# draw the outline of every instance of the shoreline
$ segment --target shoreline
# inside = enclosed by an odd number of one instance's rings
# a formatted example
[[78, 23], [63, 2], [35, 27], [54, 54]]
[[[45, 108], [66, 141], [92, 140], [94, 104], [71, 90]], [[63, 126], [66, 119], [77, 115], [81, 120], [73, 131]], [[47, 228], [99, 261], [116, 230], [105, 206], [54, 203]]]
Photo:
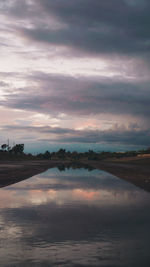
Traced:
[[32, 177], [33, 176], [43, 172], [50, 168], [65, 166], [70, 166], [73, 164], [79, 164], [79, 167], [87, 167], [102, 170], [107, 172], [117, 177], [127, 181], [143, 189], [148, 192], [150, 192], [150, 157], [145, 159], [135, 158], [126, 158], [119, 160], [112, 160], [110, 159], [106, 161], [93, 161], [88, 160], [80, 161], [73, 162], [68, 160], [41, 160], [19, 161], [6, 161], [0, 162], [0, 188], [13, 184]]
[[46, 161], [37, 161], [31, 160], [33, 161], [8, 161], [0, 162], [0, 188], [13, 184], [32, 177], [33, 176], [43, 172], [50, 168], [56, 167], [56, 162]]
[[97, 169], [105, 171], [119, 178], [127, 181], [144, 190], [148, 192], [150, 192], [150, 158], [146, 159], [132, 159], [112, 160], [100, 162], [96, 162], [96, 161], [90, 164], [91, 166], [96, 168]]

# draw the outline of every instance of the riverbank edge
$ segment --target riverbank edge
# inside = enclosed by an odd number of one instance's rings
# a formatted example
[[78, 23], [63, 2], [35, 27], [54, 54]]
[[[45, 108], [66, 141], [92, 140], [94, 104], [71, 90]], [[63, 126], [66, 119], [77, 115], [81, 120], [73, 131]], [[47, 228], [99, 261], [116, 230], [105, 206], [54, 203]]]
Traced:
[[118, 160], [96, 161], [78, 161], [74, 162], [67, 160], [59, 160], [55, 161], [47, 160], [20, 161], [6, 161], [0, 162], [0, 187], [4, 187], [18, 182], [44, 172], [50, 168], [59, 167], [75, 164], [85, 167], [102, 170], [107, 172], [117, 177], [125, 180], [145, 190], [146, 191], [150, 192], [150, 158], [145, 159], [126, 159]]

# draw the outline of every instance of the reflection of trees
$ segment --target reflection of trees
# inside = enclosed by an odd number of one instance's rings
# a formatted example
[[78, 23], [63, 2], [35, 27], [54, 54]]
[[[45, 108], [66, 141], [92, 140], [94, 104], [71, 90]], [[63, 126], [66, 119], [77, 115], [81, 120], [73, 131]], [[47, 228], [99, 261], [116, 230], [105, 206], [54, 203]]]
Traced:
[[65, 171], [65, 167], [66, 169], [65, 165], [59, 165], [58, 167], [59, 171]]
[[62, 164], [57, 167], [60, 171], [65, 171], [67, 169], [71, 169], [69, 168], [75, 169], [79, 169], [83, 168], [89, 170], [87, 171], [91, 171], [95, 169], [87, 164], [81, 163], [73, 162], [71, 163], [66, 164], [68, 163], [64, 164]]

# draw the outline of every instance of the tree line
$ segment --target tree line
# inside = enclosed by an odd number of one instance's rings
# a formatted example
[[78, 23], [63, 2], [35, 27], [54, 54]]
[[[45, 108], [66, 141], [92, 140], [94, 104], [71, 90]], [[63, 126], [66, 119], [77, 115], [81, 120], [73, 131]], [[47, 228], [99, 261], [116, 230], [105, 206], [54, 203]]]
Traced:
[[17, 144], [11, 147], [7, 144], [2, 144], [1, 146], [0, 155], [0, 159], [5, 158], [13, 158], [15, 159], [16, 157], [22, 159], [40, 159], [55, 160], [59, 159], [60, 160], [73, 160], [77, 161], [81, 159], [92, 160], [103, 160], [109, 158], [115, 158], [130, 157], [134, 157], [141, 154], [150, 154], [150, 148], [144, 150], [136, 151], [116, 152], [112, 152], [106, 151], [96, 152], [92, 150], [88, 150], [87, 152], [79, 152], [75, 151], [71, 152], [69, 151], [65, 151], [67, 150], [62, 148], [55, 152], [45, 151], [44, 153], [40, 153], [36, 155], [34, 155], [30, 153], [24, 153], [24, 144]]

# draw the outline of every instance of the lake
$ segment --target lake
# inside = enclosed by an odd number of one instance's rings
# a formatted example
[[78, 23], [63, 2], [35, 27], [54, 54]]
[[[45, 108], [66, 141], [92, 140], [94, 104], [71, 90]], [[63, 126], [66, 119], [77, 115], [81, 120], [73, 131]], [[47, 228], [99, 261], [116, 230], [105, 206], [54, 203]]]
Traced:
[[53, 168], [43, 173], [13, 185], [0, 189], [0, 266], [88, 266], [116, 267], [121, 266], [150, 267], [150, 194], [138, 188], [131, 184], [103, 171], [97, 170], [90, 171], [83, 169], [68, 169], [63, 171]]

